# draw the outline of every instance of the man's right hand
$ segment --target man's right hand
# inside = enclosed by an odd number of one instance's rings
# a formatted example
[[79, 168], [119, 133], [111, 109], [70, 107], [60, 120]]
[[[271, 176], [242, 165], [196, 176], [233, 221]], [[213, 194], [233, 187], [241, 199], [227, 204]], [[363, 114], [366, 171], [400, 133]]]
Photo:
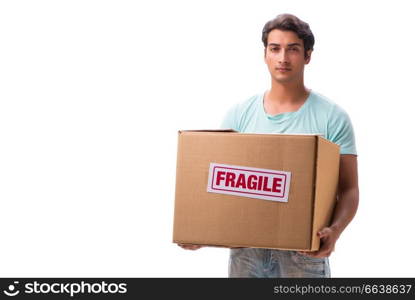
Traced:
[[177, 245], [183, 248], [183, 249], [190, 250], [195, 250], [199, 249], [203, 247], [202, 245], [184, 244], [179, 244]]

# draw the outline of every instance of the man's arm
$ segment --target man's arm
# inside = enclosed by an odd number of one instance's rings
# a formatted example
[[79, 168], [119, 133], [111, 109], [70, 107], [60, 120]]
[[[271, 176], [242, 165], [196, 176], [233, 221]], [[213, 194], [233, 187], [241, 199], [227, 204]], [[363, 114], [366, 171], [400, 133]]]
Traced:
[[319, 250], [314, 252], [299, 252], [303, 254], [314, 257], [328, 257], [334, 249], [336, 241], [355, 215], [358, 207], [359, 198], [358, 177], [357, 156], [353, 155], [341, 155], [340, 162], [338, 194], [338, 199], [335, 207], [331, 225], [320, 230], [318, 234], [321, 239], [321, 245]]

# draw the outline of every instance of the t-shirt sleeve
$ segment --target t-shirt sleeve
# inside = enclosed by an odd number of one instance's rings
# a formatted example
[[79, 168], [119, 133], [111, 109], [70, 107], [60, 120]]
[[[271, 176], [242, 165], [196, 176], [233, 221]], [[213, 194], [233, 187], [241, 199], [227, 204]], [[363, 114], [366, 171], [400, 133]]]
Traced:
[[223, 129], [232, 129], [236, 131], [239, 131], [238, 124], [236, 116], [237, 116], [237, 105], [235, 105], [230, 108], [229, 108], [224, 117], [221, 124], [220, 128]]
[[354, 132], [352, 124], [350, 119], [347, 113], [343, 109], [336, 105], [333, 110], [331, 115], [329, 119], [328, 128], [328, 140], [332, 141], [340, 146], [340, 154], [352, 154], [357, 155]]

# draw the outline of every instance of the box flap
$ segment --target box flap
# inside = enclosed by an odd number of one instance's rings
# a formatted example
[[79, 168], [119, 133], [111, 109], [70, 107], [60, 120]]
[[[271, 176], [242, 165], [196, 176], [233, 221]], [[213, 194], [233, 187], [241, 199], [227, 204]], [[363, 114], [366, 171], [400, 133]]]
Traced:
[[317, 232], [323, 228], [329, 225], [334, 207], [336, 202], [337, 188], [339, 173], [340, 151], [340, 147], [337, 145], [321, 137], [317, 137], [316, 175], [315, 184], [314, 207], [311, 245], [311, 250], [314, 251], [318, 250], [320, 245], [320, 240], [317, 235]]

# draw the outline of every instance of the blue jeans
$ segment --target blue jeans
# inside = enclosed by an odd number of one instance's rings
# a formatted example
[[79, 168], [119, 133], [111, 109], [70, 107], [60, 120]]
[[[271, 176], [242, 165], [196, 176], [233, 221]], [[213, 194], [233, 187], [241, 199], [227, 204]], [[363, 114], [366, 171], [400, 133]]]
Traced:
[[297, 253], [297, 251], [292, 251], [252, 248], [235, 248], [230, 250], [229, 269], [229, 277], [268, 277], [272, 278], [283, 277], [330, 277], [330, 268], [328, 258], [313, 258]]

